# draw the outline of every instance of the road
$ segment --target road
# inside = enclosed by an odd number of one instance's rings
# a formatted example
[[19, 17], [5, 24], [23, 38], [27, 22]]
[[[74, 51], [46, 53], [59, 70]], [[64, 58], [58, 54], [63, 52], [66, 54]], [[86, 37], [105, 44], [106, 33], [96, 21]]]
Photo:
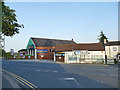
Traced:
[[[10, 72], [14, 74], [15, 74], [15, 76], [13, 75], [15, 78], [17, 74], [20, 77], [17, 79], [22, 78], [36, 86], [38, 88], [117, 88], [118, 86], [118, 78], [117, 67], [110, 66], [106, 65], [102, 65], [81, 64], [67, 64], [51, 62], [47, 60], [10, 60], [3, 60], [2, 62], [2, 66], [3, 70]], [[27, 87], [27, 84], [26, 85]]]

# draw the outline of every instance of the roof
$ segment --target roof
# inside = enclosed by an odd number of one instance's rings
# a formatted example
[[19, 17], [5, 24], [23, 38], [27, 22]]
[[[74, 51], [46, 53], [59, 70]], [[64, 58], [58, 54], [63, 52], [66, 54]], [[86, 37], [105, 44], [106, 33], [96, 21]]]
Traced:
[[22, 49], [17, 52], [23, 51], [27, 51], [27, 49]]
[[40, 38], [35, 38], [31, 37], [32, 41], [34, 42], [35, 46], [39, 47], [40, 46], [56, 46], [56, 44], [71, 44], [76, 43], [74, 41], [70, 40], [64, 40], [54, 39]]
[[120, 45], [120, 41], [111, 41], [109, 42], [108, 42], [104, 45], [109, 46], [116, 45]]
[[61, 45], [63, 44], [59, 45], [56, 45], [56, 49], [55, 47], [56, 51], [67, 51], [78, 50], [82, 50], [95, 51], [104, 51], [105, 50], [103, 44], [101, 43], [86, 43], [82, 44], [69, 44]]

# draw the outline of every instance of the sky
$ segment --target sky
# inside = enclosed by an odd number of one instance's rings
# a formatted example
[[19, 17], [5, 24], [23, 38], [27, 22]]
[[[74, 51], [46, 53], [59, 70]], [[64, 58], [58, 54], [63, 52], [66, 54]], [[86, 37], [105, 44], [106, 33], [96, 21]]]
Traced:
[[97, 38], [101, 31], [102, 30], [105, 34], [107, 37], [109, 41], [114, 41], [118, 40], [118, 3], [116, 2], [6, 2], [5, 4], [9, 6], [10, 6], [11, 9], [15, 9], [18, 21], [20, 24], [24, 24], [24, 26], [25, 28], [19, 30], [20, 33], [15, 35], [12, 37], [6, 37], [6, 40], [5, 49], [8, 53], [10, 50], [10, 49], [14, 49], [15, 52], [19, 51], [18, 50], [26, 48], [28, 41], [30, 37], [35, 37], [46, 38], [55, 39], [70, 40], [73, 38], [74, 41], [78, 43], [94, 43], [98, 42]]

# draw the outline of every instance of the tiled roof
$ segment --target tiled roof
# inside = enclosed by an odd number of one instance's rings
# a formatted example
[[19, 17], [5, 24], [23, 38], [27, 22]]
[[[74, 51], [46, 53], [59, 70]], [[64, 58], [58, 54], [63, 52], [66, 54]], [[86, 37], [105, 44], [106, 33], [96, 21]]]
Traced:
[[56, 46], [55, 50], [58, 51], [67, 51], [78, 50], [82, 50], [95, 51], [104, 51], [105, 50], [103, 44], [101, 43], [86, 43], [84, 44], [69, 44], [61, 45], [63, 44], [59, 45], [56, 45]]
[[76, 43], [74, 41], [70, 40], [62, 40], [54, 39], [40, 38], [35, 38], [31, 37], [32, 41], [34, 42], [35, 46], [39, 47], [40, 46], [56, 46], [56, 44], [69, 44]]
[[116, 45], [120, 45], [120, 41], [110, 41], [112, 42], [108, 42], [104, 45], [109, 46]]
[[17, 52], [23, 51], [27, 51], [27, 49], [22, 49]]

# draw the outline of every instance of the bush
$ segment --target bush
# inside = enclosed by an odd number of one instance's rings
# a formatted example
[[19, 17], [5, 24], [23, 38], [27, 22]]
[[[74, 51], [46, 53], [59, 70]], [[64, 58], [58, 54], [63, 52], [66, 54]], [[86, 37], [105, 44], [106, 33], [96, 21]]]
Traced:
[[5, 55], [6, 58], [13, 58], [13, 54], [12, 56], [10, 52], [7, 52]]
[[16, 57], [16, 59], [22, 59], [22, 57]]

